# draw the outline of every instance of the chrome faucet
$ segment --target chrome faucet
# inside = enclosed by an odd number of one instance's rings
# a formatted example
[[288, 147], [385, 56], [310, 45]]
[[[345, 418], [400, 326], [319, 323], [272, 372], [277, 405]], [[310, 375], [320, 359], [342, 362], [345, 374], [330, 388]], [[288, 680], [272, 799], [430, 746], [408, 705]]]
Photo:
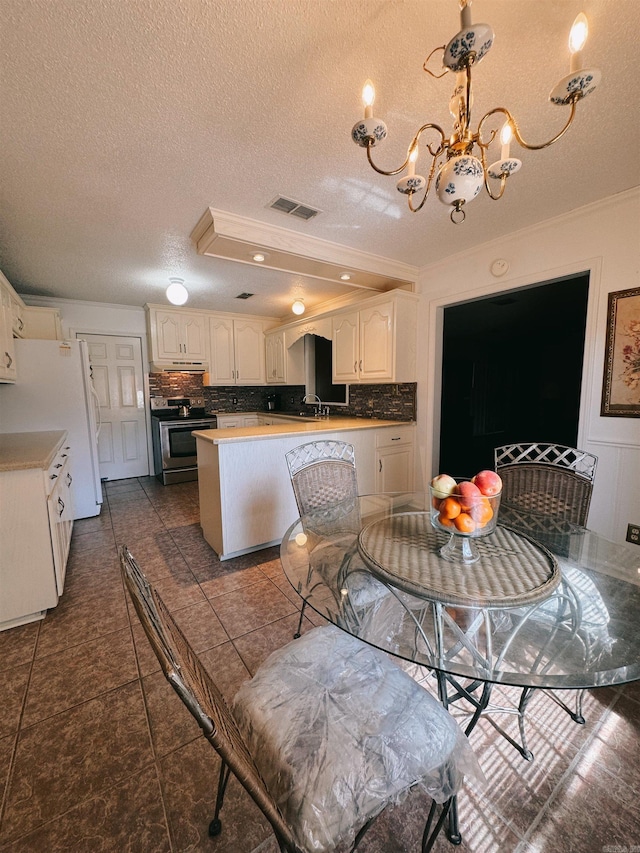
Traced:
[[316, 410], [314, 414], [315, 417], [322, 417], [322, 402], [318, 395], [314, 394], [307, 394], [303, 397], [302, 402], [303, 404], [307, 402], [307, 398], [310, 397], [314, 398], [313, 402], [316, 407]]

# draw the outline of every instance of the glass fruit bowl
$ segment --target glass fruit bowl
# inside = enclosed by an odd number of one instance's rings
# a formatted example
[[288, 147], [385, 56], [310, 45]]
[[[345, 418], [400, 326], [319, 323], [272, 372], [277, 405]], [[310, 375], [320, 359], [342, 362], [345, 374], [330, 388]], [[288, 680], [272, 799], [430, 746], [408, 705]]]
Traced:
[[431, 525], [437, 530], [451, 535], [448, 541], [439, 551], [443, 558], [456, 562], [471, 563], [476, 562], [481, 556], [474, 544], [475, 539], [489, 534], [495, 530], [500, 502], [501, 492], [492, 495], [484, 494], [477, 485], [470, 480], [455, 480], [445, 475], [445, 478], [435, 478], [429, 488]]

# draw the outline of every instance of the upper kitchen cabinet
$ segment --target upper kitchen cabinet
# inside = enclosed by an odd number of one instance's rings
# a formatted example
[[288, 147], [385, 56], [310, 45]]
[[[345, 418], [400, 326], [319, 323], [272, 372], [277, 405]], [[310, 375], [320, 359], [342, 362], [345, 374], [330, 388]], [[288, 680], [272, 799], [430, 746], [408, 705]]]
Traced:
[[17, 376], [13, 338], [13, 312], [14, 292], [6, 278], [0, 272], [0, 382], [7, 383], [15, 383]]
[[186, 369], [192, 368], [206, 370], [208, 366], [208, 328], [206, 315], [199, 313], [146, 305], [150, 346], [150, 358], [152, 370], [178, 369], [182, 367]]
[[333, 383], [359, 383], [416, 382], [417, 295], [404, 291], [396, 291], [367, 301], [359, 309], [337, 313], [332, 319], [332, 341]]
[[24, 337], [28, 339], [53, 340], [63, 340], [61, 319], [59, 310], [55, 308], [27, 306], [24, 310]]
[[285, 330], [274, 329], [265, 333], [266, 377], [267, 384], [290, 385], [300, 385], [305, 383], [304, 346], [302, 339], [297, 341], [288, 347], [286, 334]]
[[205, 385], [265, 385], [265, 347], [263, 322], [254, 319], [234, 318], [229, 315], [210, 315], [209, 320], [210, 363], [208, 377], [205, 381]]

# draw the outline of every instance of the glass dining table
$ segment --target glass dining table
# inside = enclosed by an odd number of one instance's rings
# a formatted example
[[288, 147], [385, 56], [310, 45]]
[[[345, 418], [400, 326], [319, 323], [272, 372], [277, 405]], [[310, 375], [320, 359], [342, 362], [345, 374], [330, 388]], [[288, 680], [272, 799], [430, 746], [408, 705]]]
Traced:
[[[305, 515], [291, 524], [281, 543], [281, 561], [288, 580], [306, 604], [330, 622], [367, 643], [433, 673], [444, 707], [466, 701], [469, 715], [464, 732], [470, 735], [482, 714], [529, 761], [533, 757], [526, 744], [525, 711], [533, 690], [543, 689], [579, 723], [583, 722], [580, 703], [581, 691], [640, 679], [640, 548], [612, 543], [594, 532], [566, 522], [554, 521], [501, 504], [496, 530], [473, 543], [480, 558], [470, 564], [456, 558], [446, 546], [450, 535], [432, 527], [428, 493], [366, 494]], [[518, 705], [514, 710], [489, 706], [494, 685], [510, 685], [522, 688]], [[520, 742], [511, 736], [494, 719], [500, 710], [518, 715]], [[447, 832], [451, 842], [460, 843], [455, 805]], [[559, 696], [570, 690], [578, 691], [575, 712]]]

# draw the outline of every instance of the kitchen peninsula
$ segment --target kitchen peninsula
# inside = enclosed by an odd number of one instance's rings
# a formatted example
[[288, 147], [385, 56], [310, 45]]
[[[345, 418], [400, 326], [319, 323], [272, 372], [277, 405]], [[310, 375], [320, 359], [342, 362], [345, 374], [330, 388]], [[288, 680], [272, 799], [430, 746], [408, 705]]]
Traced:
[[320, 439], [340, 440], [354, 444], [358, 484], [360, 494], [384, 491], [411, 491], [414, 487], [414, 459], [415, 423], [339, 416], [320, 419], [306, 418], [298, 422], [211, 430], [193, 431], [196, 438], [201, 525], [205, 539], [224, 560], [280, 542], [288, 527], [298, 515], [285, 457], [288, 451], [302, 444]]

